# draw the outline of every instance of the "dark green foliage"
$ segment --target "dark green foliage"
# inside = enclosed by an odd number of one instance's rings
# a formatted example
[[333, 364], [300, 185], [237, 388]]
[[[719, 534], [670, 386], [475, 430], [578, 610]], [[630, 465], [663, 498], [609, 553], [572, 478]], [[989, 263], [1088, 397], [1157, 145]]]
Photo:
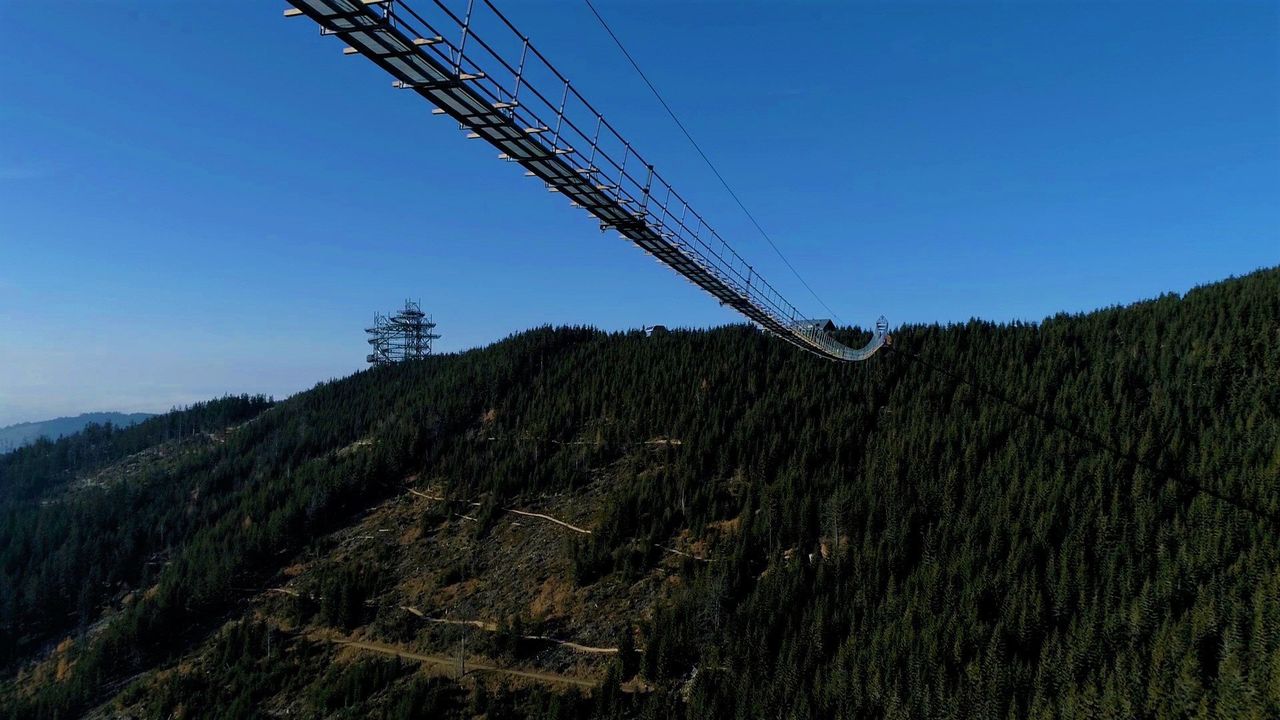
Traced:
[[456, 716], [463, 694], [452, 680], [437, 678], [414, 678], [407, 691], [401, 694], [386, 717], [390, 720], [416, 720], [420, 718], [443, 718]]
[[332, 665], [312, 688], [312, 705], [328, 712], [362, 706], [365, 701], [411, 669], [402, 661], [380, 658], [364, 658], [349, 666], [340, 664]]
[[60, 498], [70, 482], [158, 443], [217, 432], [252, 419], [271, 406], [271, 401], [262, 397], [239, 396], [201, 403], [124, 428], [93, 424], [80, 433], [54, 441], [43, 440], [0, 457], [0, 666], [4, 666], [26, 647], [51, 635], [93, 622], [102, 603], [125, 588], [150, 585], [169, 548], [184, 541], [196, 527], [197, 518], [188, 513], [184, 487], [170, 482], [169, 478], [190, 474], [235, 472], [229, 465], [215, 465], [209, 453], [183, 451], [183, 444], [173, 449], [175, 457], [170, 469], [152, 468], [134, 482], [110, 484], [100, 491], [74, 493]]
[[[648, 572], [678, 534], [707, 539], [714, 563], [687, 562], [677, 587], [642, 630], [641, 673], [659, 689], [638, 697], [612, 690], [628, 671], [625, 658], [589, 705], [547, 692], [451, 696], [434, 686], [421, 689], [421, 705], [505, 717], [673, 717], [897, 718], [1280, 717], [1280, 544], [1272, 517], [1280, 514], [1280, 273], [1270, 270], [1175, 297], [1032, 324], [903, 327], [894, 343], [1108, 437], [1117, 447], [1239, 498], [1263, 514], [1245, 512], [1060, 432], [891, 353], [854, 367], [825, 363], [743, 327], [672, 333], [655, 342], [638, 333], [608, 335], [584, 329], [535, 330], [479, 351], [361, 373], [287, 400], [167, 479], [168, 495], [131, 500], [143, 518], [190, 512], [183, 534], [165, 542], [171, 562], [155, 572], [156, 591], [85, 643], [71, 678], [14, 707], [16, 717], [51, 716], [87, 707], [109, 683], [174, 654], [213, 617], [316, 538], [397, 489], [412, 474], [441, 479], [452, 497], [482, 498], [480, 532], [518, 495], [573, 491], [604, 475], [609, 492], [593, 534], [570, 545], [577, 583]], [[10, 511], [7, 527], [28, 527], [21, 556], [52, 557], [63, 538], [34, 530], [61, 510], [32, 506]], [[21, 565], [8, 576], [6, 614], [28, 593], [75, 586], [75, 578]], [[370, 679], [363, 704], [386, 708]], [[722, 533], [711, 527], [726, 520], [738, 531]], [[338, 613], [348, 625], [370, 618]]]
[[618, 651], [618, 674], [623, 681], [635, 676], [639, 669], [639, 654], [636, 649], [635, 645], [634, 630], [628, 626], [620, 635], [617, 643]]
[[125, 427], [117, 427], [109, 423], [88, 425], [83, 431], [55, 440], [43, 438], [30, 445], [0, 456], [0, 500], [9, 505], [25, 500], [33, 500], [73, 479], [73, 473], [81, 475], [159, 443], [217, 431], [248, 421], [272, 405], [272, 401], [266, 397], [243, 395], [199, 403]]
[[527, 634], [522, 621], [518, 615], [510, 618], [505, 618], [498, 624], [498, 628], [492, 639], [493, 647], [493, 654], [507, 661], [511, 661], [521, 657], [526, 644], [522, 636]]
[[325, 659], [317, 649], [307, 645], [290, 645], [287, 636], [261, 623], [243, 622], [232, 624], [214, 635], [208, 655], [209, 668], [192, 668], [182, 672], [170, 673], [160, 681], [148, 686], [144, 694], [142, 685], [136, 685], [122, 693], [118, 700], [121, 704], [131, 704], [145, 698], [149, 718], [163, 720], [181, 712], [190, 717], [218, 718], [222, 720], [259, 717], [263, 703], [283, 688], [301, 693], [313, 676], [301, 669], [319, 666]]
[[317, 593], [319, 602], [319, 619], [323, 624], [348, 631], [362, 624], [369, 613], [364, 603], [372, 596], [376, 583], [370, 573], [359, 568], [347, 567], [338, 572], [324, 576]]

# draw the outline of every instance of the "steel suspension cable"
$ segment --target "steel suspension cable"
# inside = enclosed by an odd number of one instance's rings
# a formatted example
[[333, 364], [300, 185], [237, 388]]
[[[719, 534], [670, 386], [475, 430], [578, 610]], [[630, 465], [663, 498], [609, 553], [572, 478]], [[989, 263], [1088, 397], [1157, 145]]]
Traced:
[[822, 307], [838, 321], [842, 322], [838, 316], [816, 293], [782, 252], [778, 246], [734, 190], [709, 157], [703, 150], [657, 88], [590, 0], [584, 0], [586, 5], [665, 110], [735, 202], [774, 251], [797, 279]]

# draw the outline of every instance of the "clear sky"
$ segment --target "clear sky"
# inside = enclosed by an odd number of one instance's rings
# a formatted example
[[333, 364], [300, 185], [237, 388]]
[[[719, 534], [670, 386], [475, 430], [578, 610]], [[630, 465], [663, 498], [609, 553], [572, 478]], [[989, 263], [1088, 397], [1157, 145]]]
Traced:
[[[505, 163], [359, 58], [346, 58], [306, 20], [282, 20], [283, 1], [0, 0], [0, 322], [0, 424], [92, 410], [158, 410], [228, 392], [290, 393], [361, 368], [370, 316], [414, 296], [436, 316], [446, 351], [475, 346], [539, 324], [712, 326], [739, 318]], [[761, 222], [841, 320], [866, 325], [883, 312], [893, 322], [1037, 319], [1061, 310], [1082, 311], [1176, 291], [1280, 262], [1280, 5], [1274, 2], [597, 2], [599, 7]], [[502, 2], [509, 15], [761, 272], [802, 308], [823, 314], [731, 202], [580, 1]]]

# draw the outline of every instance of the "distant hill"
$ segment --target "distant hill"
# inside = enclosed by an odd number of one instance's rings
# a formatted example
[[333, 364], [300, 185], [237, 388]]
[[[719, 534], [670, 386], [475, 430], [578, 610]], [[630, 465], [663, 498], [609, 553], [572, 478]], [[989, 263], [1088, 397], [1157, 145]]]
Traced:
[[78, 432], [88, 425], [109, 423], [121, 427], [128, 427], [156, 415], [149, 413], [98, 412], [81, 414], [73, 417], [60, 417], [43, 421], [20, 423], [0, 428], [0, 453], [8, 452], [33, 442], [40, 437], [46, 437], [52, 440]]

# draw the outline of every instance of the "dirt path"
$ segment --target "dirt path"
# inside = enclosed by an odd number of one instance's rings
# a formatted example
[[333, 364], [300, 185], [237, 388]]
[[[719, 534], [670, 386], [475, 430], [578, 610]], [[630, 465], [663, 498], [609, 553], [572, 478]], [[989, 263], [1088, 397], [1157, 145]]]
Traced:
[[545, 514], [524, 511], [513, 509], [507, 509], [508, 512], [519, 515], [543, 519], [562, 526], [566, 528], [582, 534], [592, 534], [592, 531], [578, 527]]
[[[588, 646], [573, 642], [543, 635], [520, 635], [522, 639], [554, 643], [567, 648], [581, 652], [592, 654], [617, 654], [619, 651], [617, 647], [602, 647]], [[489, 632], [499, 631], [496, 623], [477, 620], [464, 620], [428, 617], [421, 611], [410, 606], [401, 606], [400, 608], [427, 622], [443, 624], [473, 626]]]
[[[505, 511], [513, 514], [546, 520], [581, 534], [592, 534], [591, 530], [585, 529], [560, 520], [547, 514], [524, 511], [506, 507]], [[480, 503], [468, 501], [452, 500], [444, 497], [427, 494], [412, 488], [407, 489], [412, 494], [433, 501], [463, 503], [473, 507], [480, 507]], [[465, 515], [461, 516], [471, 520], [475, 520]]]
[[713, 559], [700, 557], [672, 548], [667, 547], [659, 544], [655, 544], [654, 547], [676, 555], [681, 556], [705, 563], [711, 563], [716, 561]]
[[[458, 658], [440, 655], [424, 654], [382, 643], [355, 640], [319, 631], [312, 631], [304, 636], [311, 640], [355, 648], [438, 666], [457, 668], [459, 664]], [[535, 670], [520, 670], [499, 667], [488, 663], [468, 660], [465, 667], [468, 672], [477, 671], [494, 673], [551, 683], [566, 684], [589, 689], [598, 688], [598, 683], [593, 680]]]
[[617, 647], [598, 647], [582, 645], [571, 641], [562, 640], [547, 636], [537, 635], [523, 635], [522, 638], [532, 640], [544, 641], [553, 643], [581, 652], [593, 654], [617, 654], [619, 651]]

